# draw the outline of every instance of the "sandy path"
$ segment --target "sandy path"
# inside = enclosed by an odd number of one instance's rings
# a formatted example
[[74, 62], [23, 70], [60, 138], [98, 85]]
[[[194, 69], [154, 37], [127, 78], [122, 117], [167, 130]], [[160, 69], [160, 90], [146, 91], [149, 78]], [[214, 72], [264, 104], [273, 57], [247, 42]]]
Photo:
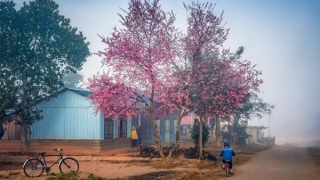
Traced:
[[307, 148], [297, 148], [277, 146], [269, 150], [259, 153], [258, 156], [254, 158], [249, 162], [239, 167], [235, 167], [235, 174], [227, 180], [246, 180], [250, 179], [265, 180], [320, 180], [320, 168], [312, 159], [307, 153]]

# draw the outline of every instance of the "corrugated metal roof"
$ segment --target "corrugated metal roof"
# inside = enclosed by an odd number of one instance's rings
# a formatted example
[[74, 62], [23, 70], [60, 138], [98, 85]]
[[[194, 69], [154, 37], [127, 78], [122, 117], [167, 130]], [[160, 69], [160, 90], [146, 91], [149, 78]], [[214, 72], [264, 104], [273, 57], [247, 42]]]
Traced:
[[92, 94], [92, 93], [93, 92], [82, 89], [68, 88], [66, 89], [70, 89], [68, 90], [72, 91], [80, 95], [87, 97]]
[[[69, 90], [83, 96], [87, 97], [92, 94], [92, 92], [87, 90], [82, 89], [70, 88], [64, 87], [60, 89], [59, 89], [56, 94], [53, 94], [49, 96], [49, 98], [54, 97], [56, 97], [56, 95], [64, 91]], [[13, 114], [19, 111], [20, 110], [15, 110], [11, 109], [6, 111], [6, 114], [9, 115]], [[41, 99], [37, 101], [33, 104], [32, 105], [32, 106], [41, 102], [46, 99], [44, 98], [45, 99]]]

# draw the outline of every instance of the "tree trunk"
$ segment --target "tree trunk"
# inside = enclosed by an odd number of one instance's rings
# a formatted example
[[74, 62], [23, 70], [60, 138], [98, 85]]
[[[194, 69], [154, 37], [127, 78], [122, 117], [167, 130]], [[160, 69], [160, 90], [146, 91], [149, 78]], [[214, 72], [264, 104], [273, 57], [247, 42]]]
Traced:
[[236, 127], [237, 128], [239, 121], [240, 120], [236, 117], [238, 116], [236, 116], [233, 121], [235, 122], [233, 122], [232, 137], [232, 142], [230, 143], [235, 144], [236, 139], [237, 139], [235, 131]]
[[22, 105], [22, 109], [23, 111], [21, 117], [21, 138], [22, 152], [29, 152], [30, 144], [30, 136], [31, 132], [30, 127], [30, 122], [28, 122], [26, 121], [30, 119], [30, 115], [28, 115], [29, 108], [29, 104], [27, 98], [28, 96], [29, 98], [29, 91], [27, 87], [27, 77], [24, 73], [22, 79], [23, 84], [23, 88]]
[[228, 138], [230, 139], [228, 139], [231, 143], [231, 135], [232, 137], [231, 133], [230, 122], [230, 117], [228, 117]]
[[231, 141], [232, 146], [233, 145], [235, 140], [235, 135], [234, 137], [235, 133], [234, 128], [234, 124], [233, 124], [232, 128]]
[[227, 122], [228, 122], [228, 133], [230, 134], [231, 133], [230, 130], [230, 124], [229, 120], [230, 122], [229, 118]]
[[218, 122], [217, 117], [215, 117], [215, 139], [216, 147], [218, 147], [218, 132], [219, 134]]
[[153, 127], [155, 140], [157, 147], [158, 150], [161, 158], [163, 160], [165, 160], [165, 156], [164, 155], [162, 146], [160, 140], [159, 133], [157, 129], [156, 119], [154, 114], [153, 103], [151, 102], [150, 104], [149, 111], [152, 121], [152, 125]]
[[172, 158], [172, 155], [175, 150], [179, 148], [180, 144], [180, 127], [181, 121], [184, 116], [185, 111], [181, 108], [180, 109], [179, 115], [176, 128], [176, 139], [175, 146], [171, 149], [170, 149], [169, 153], [168, 158]]
[[219, 117], [216, 117], [216, 146], [220, 148], [221, 147], [220, 140], [221, 136], [220, 127], [220, 121]]
[[21, 140], [22, 152], [29, 152], [30, 148], [30, 136], [31, 134], [30, 125], [28, 125], [25, 123], [24, 122], [21, 126]]
[[199, 152], [199, 160], [201, 160], [202, 156], [202, 146], [203, 146], [202, 142], [203, 136], [202, 138], [203, 132], [202, 134], [203, 130], [203, 115], [201, 112], [200, 116], [199, 125], [199, 139], [198, 143], [199, 147], [198, 146]]

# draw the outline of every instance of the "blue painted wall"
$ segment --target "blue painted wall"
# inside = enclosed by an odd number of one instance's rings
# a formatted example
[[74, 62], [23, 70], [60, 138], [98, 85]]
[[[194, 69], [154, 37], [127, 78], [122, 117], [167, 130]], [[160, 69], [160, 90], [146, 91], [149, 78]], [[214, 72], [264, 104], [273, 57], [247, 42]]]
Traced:
[[130, 138], [131, 138], [131, 132], [132, 124], [132, 120], [131, 119], [127, 119], [127, 137]]
[[118, 130], [117, 132], [118, 128], [118, 123], [116, 118], [113, 118], [113, 139], [119, 138], [118, 137]]
[[91, 107], [92, 100], [86, 97], [69, 90], [66, 90], [61, 92], [55, 97], [50, 98], [49, 101], [43, 101], [37, 104], [36, 107], [43, 110], [42, 114], [44, 119], [33, 124], [31, 127], [32, 134], [31, 135], [31, 139], [71, 139], [94, 140], [104, 140], [104, 120], [102, 115], [100, 114], [95, 115], [93, 107]]

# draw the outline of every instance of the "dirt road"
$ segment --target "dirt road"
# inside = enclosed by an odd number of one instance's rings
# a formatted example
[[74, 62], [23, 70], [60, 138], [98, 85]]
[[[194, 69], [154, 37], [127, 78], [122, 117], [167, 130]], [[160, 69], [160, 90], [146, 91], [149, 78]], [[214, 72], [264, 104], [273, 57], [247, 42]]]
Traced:
[[312, 159], [307, 153], [307, 148], [298, 148], [277, 146], [269, 150], [260, 153], [254, 158], [249, 162], [239, 167], [235, 167], [235, 174], [230, 178], [228, 180], [284, 180], [320, 180], [320, 167]]

